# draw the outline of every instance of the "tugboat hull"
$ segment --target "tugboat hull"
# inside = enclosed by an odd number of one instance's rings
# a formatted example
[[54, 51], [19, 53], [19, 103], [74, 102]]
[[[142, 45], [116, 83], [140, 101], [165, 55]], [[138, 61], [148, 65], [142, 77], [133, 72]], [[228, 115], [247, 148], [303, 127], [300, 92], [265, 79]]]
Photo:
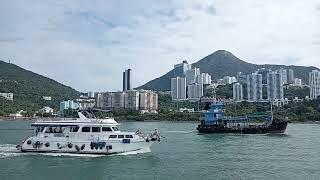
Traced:
[[280, 122], [274, 122], [270, 125], [269, 126], [261, 125], [254, 125], [243, 127], [228, 127], [222, 124], [207, 125], [203, 124], [198, 125], [197, 129], [199, 133], [230, 133], [249, 134], [262, 134], [277, 133], [282, 134], [280, 133], [285, 133], [287, 126], [288, 122], [287, 121], [284, 121]]

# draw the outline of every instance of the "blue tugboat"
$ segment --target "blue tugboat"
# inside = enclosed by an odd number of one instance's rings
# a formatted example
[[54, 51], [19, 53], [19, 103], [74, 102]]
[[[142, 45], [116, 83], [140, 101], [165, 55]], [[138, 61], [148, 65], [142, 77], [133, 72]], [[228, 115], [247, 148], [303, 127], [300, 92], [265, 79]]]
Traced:
[[[226, 117], [224, 114], [225, 111], [224, 104], [220, 102], [215, 102], [210, 105], [209, 110], [205, 113], [205, 117], [198, 126], [197, 129], [199, 133], [232, 133], [251, 134], [255, 134], [278, 133], [285, 133], [289, 120], [274, 120], [272, 110], [271, 108], [271, 114], [267, 115], [249, 115], [241, 117]], [[263, 120], [263, 123], [252, 123], [252, 119], [253, 120], [259, 119], [258, 118]]]

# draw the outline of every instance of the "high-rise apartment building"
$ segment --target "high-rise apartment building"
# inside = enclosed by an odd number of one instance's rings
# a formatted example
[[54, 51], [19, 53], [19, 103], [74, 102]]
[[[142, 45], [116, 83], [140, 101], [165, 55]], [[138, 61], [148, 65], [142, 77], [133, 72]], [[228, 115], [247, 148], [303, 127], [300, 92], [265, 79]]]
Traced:
[[247, 75], [241, 72], [238, 72], [237, 75], [236, 80], [237, 78], [237, 82], [239, 82], [241, 84], [246, 84], [247, 82]]
[[272, 71], [270, 69], [262, 68], [260, 69], [259, 70], [258, 68], [257, 73], [262, 75], [262, 84], [265, 85], [266, 85], [268, 81], [267, 82], [267, 78], [268, 74]]
[[123, 73], [123, 91], [132, 90], [132, 69], [126, 69]]
[[288, 69], [288, 84], [294, 84], [295, 78], [294, 77], [294, 73], [292, 69]]
[[280, 100], [284, 99], [283, 84], [283, 78], [282, 76], [283, 74], [279, 72], [272, 72], [268, 74], [268, 82], [267, 91], [268, 99], [273, 101], [276, 100]]
[[200, 70], [199, 68], [195, 68], [193, 69], [187, 70], [185, 74], [186, 80], [187, 85], [194, 83], [196, 83], [197, 78], [200, 74]]
[[171, 81], [171, 96], [173, 100], [186, 100], [186, 86], [187, 86], [186, 82], [186, 78], [184, 77], [175, 77], [177, 78], [172, 78]]
[[288, 77], [287, 70], [286, 69], [282, 69], [282, 67], [279, 71], [279, 73], [282, 73], [282, 78], [283, 84], [288, 84]]
[[196, 83], [206, 85], [210, 85], [212, 80], [211, 77], [212, 76], [207, 73], [201, 73], [201, 74], [197, 76], [196, 81]]
[[191, 68], [191, 64], [188, 64], [188, 63], [185, 59], [182, 63], [174, 65], [174, 77], [185, 77], [186, 73], [186, 71], [190, 70]]
[[158, 106], [158, 94], [152, 91], [140, 91], [139, 109], [142, 113], [149, 112], [157, 112]]
[[131, 91], [126, 91], [125, 94], [125, 106], [124, 108], [126, 109], [139, 110], [139, 91], [133, 90], [129, 90]]
[[233, 86], [233, 100], [237, 102], [241, 102], [243, 99], [243, 87], [241, 83], [234, 83]]
[[309, 78], [310, 94], [310, 98], [313, 99], [317, 99], [320, 95], [320, 71], [316, 70], [312, 70], [309, 74]]
[[247, 93], [248, 101], [258, 101], [263, 99], [262, 96], [262, 76], [261, 74], [253, 73], [248, 75], [247, 76]]
[[193, 83], [195, 84], [189, 84], [188, 87], [188, 100], [200, 100], [200, 99], [203, 95], [203, 84]]
[[148, 112], [153, 112], [153, 113], [157, 112], [158, 106], [158, 95], [156, 92], [152, 91], [148, 91], [142, 90], [143, 91], [130, 90], [132, 91], [118, 92], [110, 92], [98, 93], [96, 96], [96, 107], [98, 108], [110, 110], [122, 110], [120, 109], [129, 110], [139, 110], [143, 112], [143, 113]]

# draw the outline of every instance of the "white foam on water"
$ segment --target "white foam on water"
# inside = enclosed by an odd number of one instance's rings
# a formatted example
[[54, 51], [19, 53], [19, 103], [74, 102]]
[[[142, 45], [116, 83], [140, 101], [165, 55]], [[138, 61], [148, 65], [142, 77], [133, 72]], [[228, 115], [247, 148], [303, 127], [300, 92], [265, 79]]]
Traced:
[[193, 133], [197, 131], [195, 131], [166, 131], [166, 133]]
[[0, 158], [6, 158], [10, 157], [17, 156], [21, 155], [17, 149], [16, 150], [16, 145], [10, 144], [0, 144]]
[[133, 155], [147, 153], [151, 152], [151, 149], [149, 148], [145, 148], [147, 149], [141, 149], [139, 150], [126, 152], [117, 154], [116, 155], [124, 156], [129, 155]]

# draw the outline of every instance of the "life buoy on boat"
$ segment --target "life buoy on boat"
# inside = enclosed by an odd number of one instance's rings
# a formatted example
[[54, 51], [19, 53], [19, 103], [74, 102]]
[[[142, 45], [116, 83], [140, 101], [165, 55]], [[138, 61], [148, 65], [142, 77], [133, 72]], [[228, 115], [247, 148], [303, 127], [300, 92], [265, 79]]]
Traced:
[[29, 145], [33, 142], [30, 140], [28, 140], [27, 143]]
[[72, 148], [73, 146], [73, 144], [72, 143], [68, 143], [68, 148]]
[[59, 143], [57, 143], [57, 147], [60, 149], [62, 149], [62, 145]]

